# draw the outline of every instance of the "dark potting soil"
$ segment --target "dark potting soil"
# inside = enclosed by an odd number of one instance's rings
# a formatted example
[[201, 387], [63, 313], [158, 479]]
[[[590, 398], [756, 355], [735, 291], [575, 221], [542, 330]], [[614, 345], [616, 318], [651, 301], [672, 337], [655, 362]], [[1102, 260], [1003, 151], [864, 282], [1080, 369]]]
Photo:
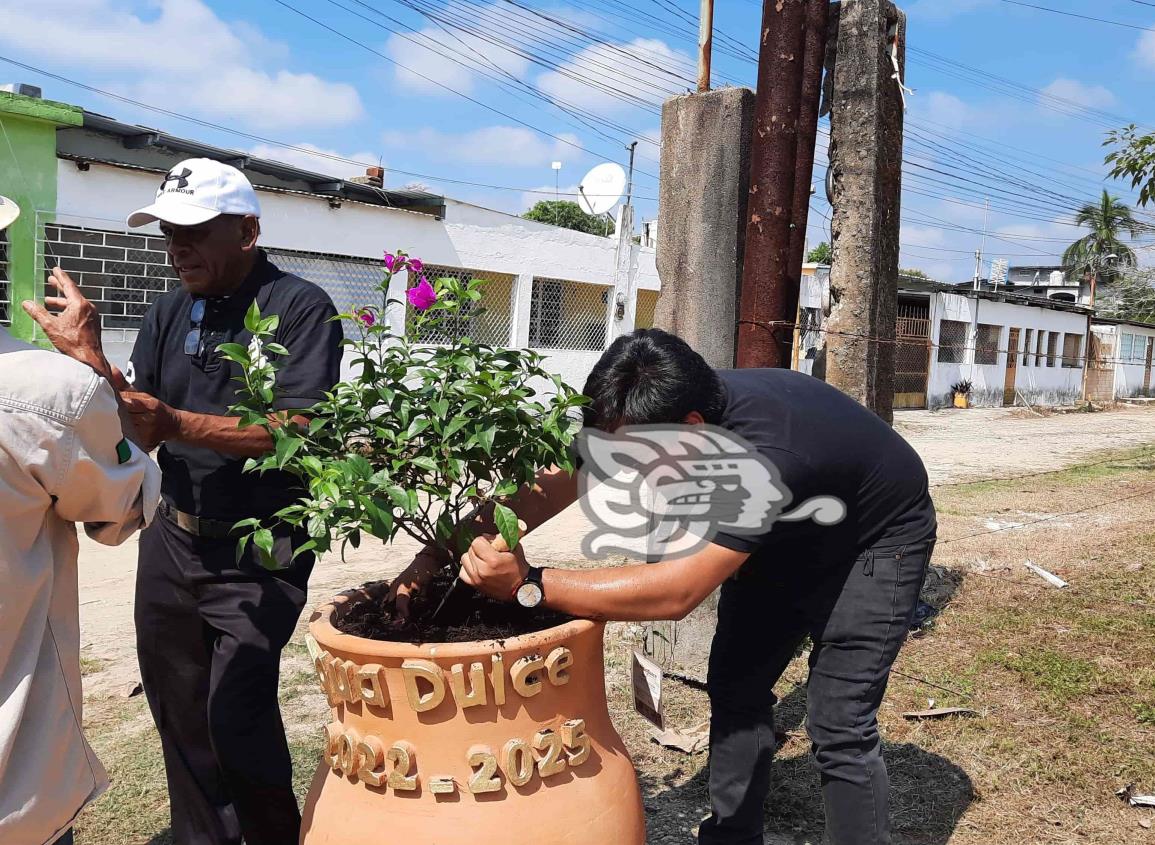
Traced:
[[431, 619], [455, 579], [446, 573], [438, 576], [412, 600], [408, 617], [402, 620], [396, 616], [395, 609], [385, 596], [359, 602], [349, 609], [337, 625], [340, 632], [368, 639], [416, 644], [467, 642], [492, 639], [501, 640], [543, 630], [571, 621], [573, 617], [541, 608], [531, 610], [522, 607], [515, 602], [500, 602], [486, 597], [464, 583], [458, 585], [435, 621]]

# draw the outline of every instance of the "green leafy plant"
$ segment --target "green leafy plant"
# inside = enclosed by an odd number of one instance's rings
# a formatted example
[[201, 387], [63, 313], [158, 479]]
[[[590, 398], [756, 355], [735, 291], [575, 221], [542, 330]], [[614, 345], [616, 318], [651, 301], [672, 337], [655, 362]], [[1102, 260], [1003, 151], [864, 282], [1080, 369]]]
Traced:
[[[530, 350], [493, 347], [462, 335], [442, 346], [423, 343], [440, 326], [464, 325], [479, 312], [481, 280], [426, 279], [422, 261], [401, 253], [386, 255], [379, 291], [383, 307], [369, 304], [338, 317], [356, 327], [357, 337], [346, 340], [354, 375], [336, 384], [323, 400], [304, 412], [308, 426], [294, 424], [286, 413], [273, 411], [278, 372], [289, 354], [307, 354], [307, 350], [289, 350], [272, 341], [278, 322], [276, 315], [262, 316], [254, 305], [245, 319], [251, 343], [221, 345], [219, 354], [240, 366], [238, 401], [232, 410], [244, 426], [259, 425], [269, 429], [275, 448], [266, 457], [248, 460], [247, 471], [285, 470], [299, 479], [306, 494], [268, 521], [246, 520], [237, 526], [248, 531], [239, 542], [238, 554], [252, 541], [267, 566], [273, 566], [271, 528], [277, 523], [305, 530], [309, 539], [294, 552], [327, 552], [336, 543], [358, 547], [367, 534], [389, 543], [400, 532], [440, 551], [448, 564], [473, 542], [471, 511], [493, 502], [496, 525], [511, 550], [520, 541], [517, 516], [503, 501], [548, 465], [573, 470], [571, 446], [578, 429], [575, 412], [587, 400], [542, 367], [543, 357]], [[404, 308], [405, 303], [387, 298], [391, 280], [401, 272], [408, 273], [406, 296], [410, 310], [403, 335], [394, 332], [386, 318], [390, 307]], [[552, 383], [549, 395], [539, 395], [533, 383]]]
[[973, 383], [969, 380], [961, 380], [951, 385], [951, 392], [958, 395], [969, 395], [973, 388]]

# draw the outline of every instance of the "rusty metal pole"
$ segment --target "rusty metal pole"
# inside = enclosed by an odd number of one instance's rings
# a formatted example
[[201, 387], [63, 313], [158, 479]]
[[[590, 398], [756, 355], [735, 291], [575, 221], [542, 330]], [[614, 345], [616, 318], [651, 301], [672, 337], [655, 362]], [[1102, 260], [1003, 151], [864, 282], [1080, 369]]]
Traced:
[[714, 0], [701, 0], [700, 13], [698, 76], [697, 93], [704, 93], [710, 90], [711, 78], [712, 46]]
[[757, 92], [751, 153], [751, 176], [737, 340], [737, 367], [788, 367], [794, 313], [789, 313], [787, 288], [796, 274], [790, 267], [791, 224], [794, 207], [795, 170], [807, 0], [764, 0]]
[[799, 112], [793, 210], [789, 265], [790, 276], [784, 295], [786, 312], [797, 321], [798, 303], [801, 281], [801, 266], [805, 258], [805, 248], [810, 206], [811, 182], [813, 176], [822, 81], [826, 52], [829, 0], [807, 0], [805, 41]]

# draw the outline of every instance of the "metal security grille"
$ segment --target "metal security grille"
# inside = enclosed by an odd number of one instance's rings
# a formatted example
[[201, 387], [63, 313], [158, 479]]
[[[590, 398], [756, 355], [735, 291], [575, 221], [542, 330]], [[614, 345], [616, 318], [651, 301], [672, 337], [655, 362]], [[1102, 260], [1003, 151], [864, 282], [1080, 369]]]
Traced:
[[[322, 287], [332, 299], [339, 313], [347, 313], [364, 306], [385, 307], [384, 297], [377, 288], [384, 278], [384, 267], [380, 260], [333, 254], [307, 252], [272, 248], [266, 250], [272, 262], [283, 271], [299, 276]], [[343, 327], [347, 338], [359, 337], [357, 330], [350, 321], [343, 321]]]
[[10, 308], [11, 302], [10, 285], [8, 271], [8, 243], [5, 231], [0, 231], [0, 325], [10, 326], [11, 322]]
[[1109, 340], [1103, 339], [1095, 335], [1091, 335], [1091, 360], [1087, 378], [1087, 398], [1090, 401], [1109, 402], [1115, 399], [1114, 389], [1115, 369], [1112, 360], [1114, 353], [1114, 346]]
[[1062, 364], [1063, 368], [1076, 368], [1081, 365], [1080, 356], [1082, 345], [1083, 336], [1080, 334], [1071, 334], [1069, 333], [1064, 335], [1063, 355]]
[[985, 324], [978, 324], [977, 328], [975, 358], [975, 363], [982, 365], [992, 365], [998, 363], [999, 353], [999, 343], [1002, 327], [997, 325]]
[[908, 408], [925, 407], [929, 368], [930, 321], [928, 304], [916, 303], [899, 303], [896, 331], [895, 380], [895, 407]]
[[428, 279], [450, 278], [462, 281], [473, 279], [481, 281], [482, 297], [473, 309], [446, 321], [420, 338], [424, 342], [434, 344], [448, 344], [467, 336], [479, 342], [496, 346], [509, 346], [511, 339], [513, 293], [516, 277], [512, 275], [439, 266], [425, 265], [424, 274]]
[[602, 351], [606, 346], [609, 305], [612, 287], [547, 278], [534, 278], [531, 305], [529, 345], [534, 348], [545, 348]]
[[95, 304], [101, 316], [102, 328], [106, 330], [139, 329], [144, 314], [160, 295], [178, 284], [177, 274], [170, 266], [163, 237], [126, 232], [121, 221], [102, 219], [68, 217], [57, 222], [49, 212], [37, 212], [38, 251], [43, 260], [45, 276], [58, 264], [78, 284], [85, 296]]
[[654, 327], [655, 314], [659, 295], [659, 291], [643, 290], [637, 290], [635, 310], [635, 329], [648, 329]]
[[944, 363], [962, 363], [965, 358], [968, 330], [968, 324], [960, 321], [941, 320], [938, 355], [938, 361]]
[[1026, 329], [1022, 355], [1022, 364], [1024, 367], [1031, 366], [1033, 355], [1034, 329]]
[[1059, 337], [1060, 333], [1054, 332], [1050, 332], [1048, 338], [1047, 367], [1055, 367], [1056, 363]]

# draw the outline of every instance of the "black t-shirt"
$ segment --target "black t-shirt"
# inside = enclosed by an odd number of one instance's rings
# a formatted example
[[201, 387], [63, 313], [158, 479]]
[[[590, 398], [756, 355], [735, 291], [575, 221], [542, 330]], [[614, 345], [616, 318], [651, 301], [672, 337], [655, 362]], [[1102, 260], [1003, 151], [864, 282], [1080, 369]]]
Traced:
[[[318, 401], [340, 378], [342, 328], [330, 297], [317, 285], [279, 270], [262, 251], [253, 272], [232, 297], [208, 299], [202, 328], [205, 352], [200, 358], [186, 354], [183, 346], [191, 328], [192, 296], [181, 287], [163, 295], [146, 314], [131, 357], [134, 387], [177, 409], [221, 416], [237, 401], [239, 366], [220, 357], [214, 350], [223, 343], [248, 344], [252, 335], [244, 328], [244, 317], [255, 298], [263, 316], [280, 315], [275, 341], [290, 350], [277, 377], [275, 407], [279, 410], [304, 410]], [[177, 442], [163, 444], [159, 454], [163, 496], [181, 511], [212, 519], [234, 521], [251, 517], [265, 517], [296, 500], [302, 493], [292, 477], [282, 472], [243, 473], [245, 459]]]
[[775, 466], [791, 498], [782, 509], [783, 515], [813, 497], [836, 497], [846, 505], [846, 519], [835, 525], [821, 525], [812, 520], [776, 521], [768, 533], [758, 536], [717, 535], [714, 542], [730, 549], [753, 552], [752, 560], [773, 566], [811, 561], [835, 564], [876, 545], [900, 545], [932, 539], [936, 532], [936, 518], [924, 465], [915, 450], [882, 419], [835, 388], [809, 375], [782, 369], [718, 370], [728, 397], [721, 427], [742, 436]]

